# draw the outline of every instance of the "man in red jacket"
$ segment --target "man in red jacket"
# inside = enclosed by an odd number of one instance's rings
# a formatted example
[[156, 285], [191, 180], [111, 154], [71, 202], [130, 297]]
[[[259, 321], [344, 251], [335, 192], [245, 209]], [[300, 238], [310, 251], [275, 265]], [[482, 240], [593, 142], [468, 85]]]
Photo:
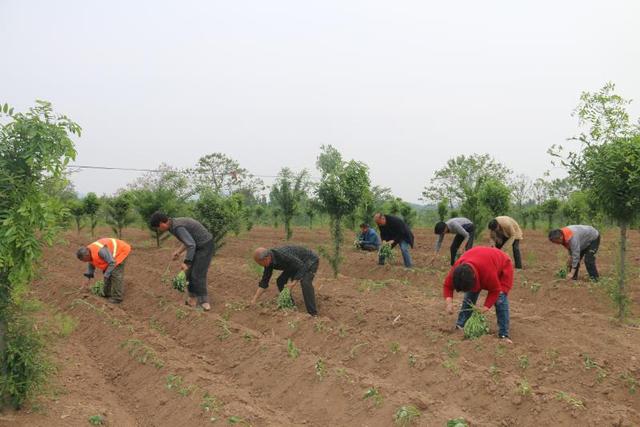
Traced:
[[484, 313], [495, 305], [500, 338], [510, 342], [509, 333], [509, 309], [508, 294], [513, 285], [514, 271], [510, 257], [505, 253], [495, 248], [485, 247], [476, 247], [467, 251], [455, 262], [445, 280], [443, 288], [443, 294], [446, 301], [446, 311], [453, 314], [453, 291], [465, 293], [462, 306], [460, 310], [456, 325], [457, 329], [462, 329], [472, 313], [471, 304], [475, 305], [481, 290], [488, 290], [484, 305], [480, 310]]

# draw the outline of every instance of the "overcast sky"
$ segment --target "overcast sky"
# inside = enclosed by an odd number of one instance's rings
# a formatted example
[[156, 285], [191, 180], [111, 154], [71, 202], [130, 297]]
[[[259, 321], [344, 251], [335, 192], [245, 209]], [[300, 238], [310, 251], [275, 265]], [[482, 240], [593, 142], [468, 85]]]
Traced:
[[[517, 172], [537, 177], [550, 167], [547, 147], [577, 133], [577, 120], [570, 115], [582, 90], [595, 90], [611, 79], [624, 97], [638, 99], [629, 110], [636, 118], [640, 112], [640, 1], [437, 1], [238, 1], [58, 1], [0, 0], [0, 100], [24, 110], [36, 99], [51, 100], [56, 111], [66, 113], [83, 127], [83, 137], [77, 140], [78, 164], [143, 168], [153, 168], [164, 162], [177, 167], [188, 167], [204, 154], [223, 151], [256, 175], [275, 175], [282, 166], [313, 169], [320, 145], [333, 144], [347, 157], [368, 163], [373, 183], [391, 188], [396, 195], [416, 203], [433, 172], [455, 155], [488, 152]], [[78, 192], [112, 193], [138, 175], [130, 172], [88, 171], [73, 176]]]

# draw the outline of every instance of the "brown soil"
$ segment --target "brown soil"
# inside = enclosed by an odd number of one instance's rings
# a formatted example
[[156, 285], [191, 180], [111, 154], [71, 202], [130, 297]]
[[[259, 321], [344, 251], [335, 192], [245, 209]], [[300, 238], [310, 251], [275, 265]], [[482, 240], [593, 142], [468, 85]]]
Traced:
[[[500, 343], [492, 334], [470, 342], [452, 330], [455, 318], [445, 313], [440, 287], [448, 266], [444, 257], [434, 268], [420, 268], [428, 261], [435, 238], [426, 229], [416, 232], [417, 247], [412, 252], [417, 268], [409, 272], [400, 266], [400, 253], [394, 265], [377, 266], [375, 254], [358, 252], [347, 246], [341, 275], [335, 280], [324, 261], [315, 282], [320, 318], [314, 319], [305, 314], [299, 288], [294, 291], [299, 311], [283, 312], [275, 309], [275, 279], [259, 307], [247, 307], [260, 275], [249, 260], [253, 247], [283, 244], [282, 230], [260, 228], [231, 239], [215, 258], [208, 278], [213, 310], [207, 314], [184, 306], [181, 295], [165, 282], [177, 271], [178, 263], [170, 261], [172, 240], [157, 250], [145, 231], [126, 230], [125, 237], [135, 248], [126, 266], [126, 299], [119, 307], [79, 290], [84, 266], [74, 258], [74, 249], [90, 237], [68, 233], [67, 242], [46, 250], [40, 278], [33, 286], [35, 297], [79, 320], [79, 325], [69, 337], [55, 344], [53, 356], [60, 368], [52, 383], [57, 392], [41, 397], [38, 409], [0, 414], [0, 426], [87, 426], [89, 417], [101, 413], [109, 426], [188, 426], [229, 424], [263, 426], [386, 426], [393, 425], [393, 415], [401, 405], [415, 405], [422, 413], [415, 425], [444, 426], [449, 418], [465, 417], [473, 426], [540, 426], [544, 425], [621, 426], [640, 425], [640, 361], [640, 329], [632, 324], [619, 325], [611, 320], [614, 310], [603, 288], [584, 281], [569, 283], [554, 276], [566, 258], [562, 248], [548, 243], [541, 232], [529, 231], [522, 246], [526, 270], [518, 272], [510, 299], [513, 346]], [[615, 233], [607, 234], [597, 260], [603, 276], [613, 276]], [[637, 263], [639, 234], [632, 232], [630, 285], [634, 309], [640, 301]], [[329, 242], [326, 230], [295, 229], [293, 241], [316, 249], [319, 242]], [[363, 395], [371, 387], [378, 388], [382, 401], [378, 404]], [[290, 339], [299, 350], [299, 358], [289, 358], [286, 340]], [[488, 320], [495, 334], [495, 315], [492, 310]]]

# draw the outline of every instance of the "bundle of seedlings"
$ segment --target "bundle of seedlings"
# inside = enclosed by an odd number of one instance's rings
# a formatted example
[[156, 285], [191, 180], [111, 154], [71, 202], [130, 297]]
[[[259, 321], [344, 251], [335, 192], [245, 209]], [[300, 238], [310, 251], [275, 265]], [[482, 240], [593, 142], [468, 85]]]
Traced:
[[464, 326], [464, 337], [468, 339], [473, 339], [478, 338], [488, 333], [489, 329], [486, 318], [476, 306], [472, 304], [471, 308], [472, 312], [471, 317], [467, 321]]
[[378, 255], [382, 257], [390, 262], [392, 262], [394, 258], [394, 253], [391, 244], [387, 243], [385, 243], [380, 247]]
[[292, 309], [295, 307], [291, 295], [290, 289], [286, 286], [279, 294], [277, 300], [277, 308], [281, 310]]
[[187, 282], [186, 275], [184, 271], [179, 272], [174, 278], [172, 282], [173, 288], [179, 291], [180, 292], [184, 292], [187, 286]]
[[105, 297], [104, 288], [104, 281], [100, 280], [91, 285], [90, 289], [91, 293], [97, 296], [104, 297]]

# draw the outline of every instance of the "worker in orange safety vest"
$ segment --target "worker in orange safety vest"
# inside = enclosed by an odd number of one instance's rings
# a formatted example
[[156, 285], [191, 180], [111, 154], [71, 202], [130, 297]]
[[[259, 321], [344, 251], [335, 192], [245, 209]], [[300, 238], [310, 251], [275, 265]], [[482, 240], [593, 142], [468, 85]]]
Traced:
[[87, 279], [84, 286], [88, 287], [96, 269], [102, 270], [104, 275], [104, 297], [108, 298], [109, 302], [117, 304], [123, 301], [124, 287], [124, 273], [125, 261], [131, 251], [131, 246], [127, 243], [121, 240], [113, 238], [102, 238], [84, 247], [79, 248], [76, 255], [79, 260], [88, 263], [88, 267], [87, 271], [84, 275]]

